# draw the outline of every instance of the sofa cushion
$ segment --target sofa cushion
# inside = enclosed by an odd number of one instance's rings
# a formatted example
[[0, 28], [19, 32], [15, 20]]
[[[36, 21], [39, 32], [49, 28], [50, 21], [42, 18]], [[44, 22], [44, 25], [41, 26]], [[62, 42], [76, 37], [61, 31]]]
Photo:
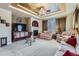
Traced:
[[74, 53], [67, 50], [64, 54], [63, 56], [79, 56], [79, 54]]

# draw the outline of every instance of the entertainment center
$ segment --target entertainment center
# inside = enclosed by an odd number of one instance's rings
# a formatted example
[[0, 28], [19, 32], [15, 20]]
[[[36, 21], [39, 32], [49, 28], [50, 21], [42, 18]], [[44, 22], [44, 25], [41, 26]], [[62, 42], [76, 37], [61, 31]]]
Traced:
[[12, 26], [12, 42], [19, 40], [25, 39], [28, 35], [28, 33], [26, 29], [27, 25], [26, 24], [18, 23], [13, 23]]

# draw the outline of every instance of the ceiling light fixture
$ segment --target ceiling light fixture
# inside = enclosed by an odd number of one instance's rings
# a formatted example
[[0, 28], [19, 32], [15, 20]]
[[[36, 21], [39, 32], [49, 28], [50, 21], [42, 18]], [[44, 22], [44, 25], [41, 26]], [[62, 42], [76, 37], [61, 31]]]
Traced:
[[39, 15], [46, 15], [46, 8], [45, 10], [44, 6], [40, 7], [40, 10], [38, 11]]

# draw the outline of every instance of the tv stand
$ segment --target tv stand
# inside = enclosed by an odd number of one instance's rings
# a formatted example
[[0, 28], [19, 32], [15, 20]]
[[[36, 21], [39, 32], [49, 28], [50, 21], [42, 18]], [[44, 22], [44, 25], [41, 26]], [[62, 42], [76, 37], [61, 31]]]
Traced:
[[14, 31], [16, 32], [12, 32], [12, 42], [15, 42], [16, 41], [25, 39], [28, 35], [28, 32], [24, 31]]

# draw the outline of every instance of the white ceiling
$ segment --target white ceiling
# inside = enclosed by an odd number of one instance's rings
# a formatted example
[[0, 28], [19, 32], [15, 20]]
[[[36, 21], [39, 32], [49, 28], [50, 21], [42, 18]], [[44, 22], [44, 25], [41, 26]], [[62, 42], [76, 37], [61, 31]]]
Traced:
[[48, 6], [48, 8], [46, 9], [51, 10], [51, 12], [59, 11], [59, 3], [49, 3]]
[[[50, 10], [50, 12], [52, 12], [59, 11], [59, 7], [60, 3], [29, 3], [27, 4], [31, 7], [30, 8], [34, 9], [34, 10], [43, 6], [45, 9], [46, 10]], [[37, 9], [36, 11], [38, 11]]]

